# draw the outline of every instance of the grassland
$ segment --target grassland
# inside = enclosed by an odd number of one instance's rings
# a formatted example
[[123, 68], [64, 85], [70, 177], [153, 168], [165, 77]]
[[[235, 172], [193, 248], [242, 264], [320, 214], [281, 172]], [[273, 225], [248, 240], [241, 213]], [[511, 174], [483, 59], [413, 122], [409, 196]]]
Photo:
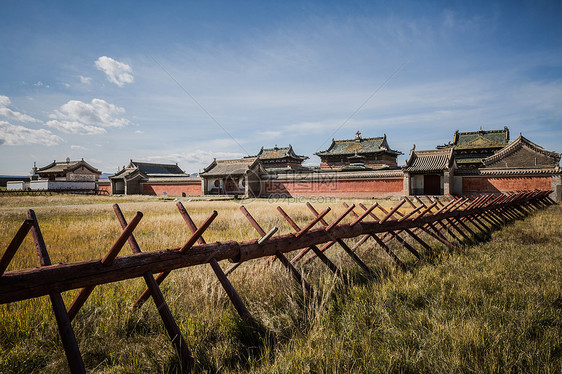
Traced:
[[[479, 244], [465, 247], [466, 254], [451, 253], [433, 243], [440, 252], [423, 264], [417, 264], [413, 256], [397, 248], [397, 252], [413, 270], [407, 274], [397, 270], [382, 251], [359, 252], [361, 257], [379, 275], [375, 281], [365, 279], [355, 265], [337, 248], [328, 250], [328, 256], [349, 275], [349, 284], [343, 284], [317, 262], [300, 269], [318, 294], [307, 298], [279, 265], [256, 273], [260, 260], [241, 265], [229, 278], [262, 328], [253, 330], [241, 322], [209, 267], [203, 266], [174, 271], [162, 286], [163, 293], [196, 359], [198, 372], [256, 372], [260, 373], [329, 372], [489, 372], [562, 373], [562, 207], [554, 206], [495, 232]], [[118, 202], [128, 219], [138, 210], [145, 214], [134, 235], [144, 251], [178, 247], [188, 238], [188, 232], [172, 201], [153, 198], [128, 198], [73, 196], [47, 197], [0, 197], [0, 250], [4, 251], [24, 217], [26, 208], [35, 209], [53, 263], [101, 258], [121, 231], [111, 209], [111, 203]], [[178, 361], [153, 304], [149, 303], [136, 312], [128, 308], [144, 288], [141, 278], [97, 287], [72, 324], [88, 371], [110, 373], [177, 372]], [[0, 306], [0, 373], [63, 372], [68, 370], [48, 297]], [[240, 201], [184, 201], [184, 205], [196, 223], [200, 224], [214, 208], [220, 213], [205, 235], [207, 242], [227, 239], [240, 240], [259, 237], [239, 212]], [[292, 201], [249, 200], [243, 203], [266, 231], [276, 225], [283, 234], [291, 231], [274, 209], [280, 204], [301, 225], [311, 219], [308, 209]], [[39, 266], [32, 241], [28, 237], [8, 270]], [[344, 210], [340, 203], [328, 201], [315, 204], [319, 209], [329, 205], [334, 208], [329, 221]], [[70, 303], [77, 291], [63, 293], [66, 304]], [[384, 201], [388, 207], [396, 202]]]

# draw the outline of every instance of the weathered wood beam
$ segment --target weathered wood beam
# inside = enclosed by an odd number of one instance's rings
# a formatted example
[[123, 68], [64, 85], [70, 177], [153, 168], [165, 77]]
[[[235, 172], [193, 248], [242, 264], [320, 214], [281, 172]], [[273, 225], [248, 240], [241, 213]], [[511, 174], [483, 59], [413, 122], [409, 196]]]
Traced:
[[110, 266], [103, 266], [99, 260], [84, 261], [65, 264], [49, 265], [39, 268], [6, 272], [0, 279], [0, 304], [46, 295], [55, 290], [64, 291], [94, 285], [114, 282], [141, 276], [148, 271], [154, 273], [203, 264], [214, 258], [218, 261], [226, 259], [236, 259], [243, 261], [273, 255], [278, 251], [285, 253], [338, 239], [345, 239], [367, 234], [374, 234], [420, 227], [448, 218], [459, 218], [485, 212], [491, 209], [506, 208], [512, 205], [518, 205], [537, 197], [531, 196], [523, 199], [519, 198], [492, 206], [486, 206], [477, 209], [453, 211], [435, 214], [428, 214], [418, 219], [408, 219], [401, 222], [389, 220], [383, 223], [363, 221], [353, 226], [346, 224], [337, 225], [328, 233], [324, 228], [312, 229], [297, 239], [292, 233], [273, 237], [261, 245], [255, 240], [239, 242], [233, 241], [219, 242], [194, 246], [184, 253], [180, 252], [179, 248], [148, 252], [127, 256], [117, 257]]

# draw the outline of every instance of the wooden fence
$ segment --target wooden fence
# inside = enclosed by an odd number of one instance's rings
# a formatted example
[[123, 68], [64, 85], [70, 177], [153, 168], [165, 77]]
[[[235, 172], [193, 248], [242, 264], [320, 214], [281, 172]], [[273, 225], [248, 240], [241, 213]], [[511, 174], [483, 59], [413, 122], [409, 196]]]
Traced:
[[[226, 276], [248, 260], [266, 257], [260, 269], [278, 259], [305, 292], [313, 293], [313, 288], [294, 266], [297, 261], [308, 262], [318, 258], [330, 271], [345, 280], [345, 274], [326, 256], [326, 251], [333, 246], [339, 247], [370, 277], [373, 273], [357, 254], [359, 248], [366, 245], [371, 237], [376, 244], [365, 250], [383, 249], [400, 269], [407, 271], [408, 267], [388, 245], [392, 241], [403, 247], [421, 261], [425, 254], [435, 251], [426, 239], [431, 238], [453, 250], [463, 252], [461, 243], [473, 241], [510, 221], [524, 217], [539, 209], [555, 204], [548, 196], [551, 191], [535, 191], [509, 194], [472, 196], [460, 198], [449, 196], [445, 198], [425, 197], [403, 198], [390, 211], [375, 203], [369, 207], [359, 204], [345, 205], [346, 210], [332, 223], [325, 220], [330, 208], [319, 212], [308, 202], [313, 219], [302, 228], [280, 207], [276, 208], [293, 229], [294, 233], [276, 235], [276, 226], [267, 233], [245, 207], [241, 206], [242, 212], [259, 235], [261, 239], [206, 243], [202, 235], [219, 214], [214, 210], [198, 229], [181, 202], [176, 203], [179, 211], [192, 235], [182, 247], [143, 253], [134, 237], [133, 232], [143, 216], [139, 211], [128, 223], [118, 205], [114, 205], [114, 210], [123, 231], [102, 259], [52, 265], [43, 238], [37, 218], [32, 210], [28, 211], [25, 219], [0, 260], [0, 304], [48, 295], [51, 301], [62, 342], [71, 372], [82, 374], [85, 370], [71, 323], [93, 290], [97, 285], [142, 277], [148, 287], [132, 306], [139, 308], [152, 296], [171, 341], [181, 360], [182, 367], [188, 370], [193, 367], [193, 357], [158, 286], [174, 269], [209, 264], [241, 318], [250, 325], [257, 323]], [[41, 267], [6, 272], [8, 265], [24, 239], [31, 230]], [[60, 292], [81, 289], [67, 310]], [[117, 256], [127, 241], [134, 255]], [[222, 260], [229, 260], [234, 264], [225, 272], [218, 263]], [[343, 239], [360, 238], [352, 248]], [[284, 254], [294, 251], [300, 251], [289, 260]]]

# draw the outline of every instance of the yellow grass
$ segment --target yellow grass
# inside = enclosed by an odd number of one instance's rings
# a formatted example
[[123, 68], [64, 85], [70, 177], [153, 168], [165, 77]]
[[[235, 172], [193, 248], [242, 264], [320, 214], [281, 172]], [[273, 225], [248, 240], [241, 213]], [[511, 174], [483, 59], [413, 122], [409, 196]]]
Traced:
[[[360, 256], [381, 278], [377, 281], [368, 281], [343, 252], [335, 247], [328, 252], [330, 258], [349, 275], [352, 284], [345, 286], [319, 263], [299, 268], [318, 293], [315, 298], [307, 298], [286, 272], [277, 263], [266, 271], [255, 273], [262, 259], [243, 264], [229, 278], [251, 312], [264, 328], [258, 332], [250, 329], [241, 322], [208, 265], [174, 271], [162, 286], [163, 293], [197, 361], [197, 371], [226, 371], [297, 372], [304, 371], [385, 371], [394, 368], [403, 371], [426, 371], [433, 366], [440, 371], [469, 369], [471, 359], [482, 359], [484, 369], [508, 367], [499, 357], [494, 361], [482, 356], [478, 347], [492, 339], [501, 347], [502, 334], [514, 340], [506, 331], [494, 331], [496, 319], [473, 318], [471, 305], [463, 306], [463, 302], [485, 302], [481, 305], [491, 315], [497, 306], [492, 299], [475, 297], [479, 293], [510, 292], [521, 287], [534, 294], [541, 292], [543, 262], [560, 265], [560, 249], [554, 257], [535, 258], [531, 267], [499, 255], [504, 242], [513, 240], [495, 233], [492, 242], [496, 255], [487, 255], [486, 244], [470, 250], [470, 256], [444, 254], [429, 261], [435, 265], [418, 266], [415, 274], [400, 274], [383, 251], [360, 252]], [[124, 198], [78, 196], [0, 197], [0, 250], [5, 249], [25, 217], [26, 208], [34, 208], [53, 264], [101, 258], [121, 232], [111, 206], [117, 201], [129, 221], [138, 210], [145, 214], [135, 233], [142, 251], [180, 247], [190, 234], [173, 201], [150, 197]], [[88, 372], [175, 372], [178, 367], [177, 358], [153, 304], [148, 302], [139, 312], [128, 309], [144, 288], [143, 280], [135, 279], [96, 287], [73, 324]], [[0, 306], [0, 372], [65, 372], [67, 365], [48, 298], [43, 297]], [[265, 230], [278, 225], [280, 235], [292, 231], [275, 209], [279, 204], [301, 227], [314, 218], [302, 201], [284, 200], [207, 201], [183, 199], [183, 204], [198, 226], [215, 210], [220, 214], [204, 234], [205, 241], [244, 240], [260, 237], [239, 211], [243, 203]], [[521, 234], [520, 241], [551, 243], [551, 236], [559, 233], [560, 207], [555, 207], [555, 214], [533, 216], [523, 228], [537, 233], [529, 239]], [[7, 270], [35, 267], [39, 264], [31, 238], [27, 238]], [[507, 260], [513, 266], [521, 266], [525, 277], [509, 282], [509, 292], [494, 282], [509, 274]], [[312, 202], [319, 212], [331, 205], [327, 221], [331, 222], [345, 210], [340, 201]], [[547, 360], [560, 360], [560, 347], [550, 341], [545, 349], [553, 351], [531, 368], [552, 370]], [[445, 353], [445, 362], [440, 362], [434, 347], [444, 350], [440, 336], [454, 346], [457, 353]], [[536, 314], [545, 313], [527, 305], [516, 296], [525, 317], [531, 324]], [[538, 325], [538, 334], [560, 332], [560, 321], [551, 321], [549, 326]], [[411, 265], [416, 259], [403, 249], [395, 248], [400, 257]], [[433, 348], [420, 346], [420, 336], [426, 336]], [[67, 306], [77, 291], [62, 294]], [[400, 353], [409, 342], [413, 345], [407, 358]], [[395, 326], [396, 341], [392, 343], [392, 330], [385, 329], [389, 322]], [[543, 299], [561, 290], [559, 285], [547, 291]], [[397, 201], [379, 201], [387, 209]], [[530, 279], [537, 279], [537, 286], [528, 285]], [[130, 250], [126, 245], [121, 252], [129, 255]], [[486, 276], [478, 272], [487, 265]], [[382, 334], [379, 340], [373, 335], [377, 330]], [[476, 353], [463, 353], [475, 346]], [[225, 261], [220, 264], [225, 269], [231, 265]], [[552, 280], [561, 281], [559, 271]], [[379, 357], [379, 365], [368, 357]], [[368, 206], [373, 201], [357, 200]], [[431, 325], [431, 334], [422, 330]]]

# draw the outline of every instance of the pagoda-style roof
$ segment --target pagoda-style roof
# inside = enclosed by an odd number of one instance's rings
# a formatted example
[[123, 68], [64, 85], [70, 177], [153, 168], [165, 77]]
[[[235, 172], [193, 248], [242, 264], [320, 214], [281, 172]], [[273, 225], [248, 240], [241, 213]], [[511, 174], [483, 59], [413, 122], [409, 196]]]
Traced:
[[555, 167], [559, 165], [561, 156], [559, 153], [548, 151], [524, 137], [521, 134], [518, 138], [505, 147], [488, 157], [482, 160], [483, 164], [488, 167], [498, 163], [500, 161], [507, 158], [522, 149], [525, 148], [535, 153], [545, 156], [545, 159], [548, 160], [546, 165], [534, 165], [534, 167], [540, 166], [547, 167]]
[[189, 177], [177, 164], [165, 164], [157, 163], [141, 162], [130, 160], [130, 163], [125, 167], [115, 174], [109, 177], [109, 179], [121, 178], [129, 180], [138, 177], [145, 179], [154, 178], [154, 177], [158, 178], [167, 177], [174, 178]]
[[82, 167], [83, 167], [89, 170], [94, 174], [102, 175], [100, 171], [82, 159], [78, 161], [72, 161], [68, 159], [66, 161], [60, 162], [54, 161], [46, 166], [39, 168], [34, 168], [34, 172], [41, 176], [52, 174], [65, 174], [73, 171]]
[[215, 160], [207, 167], [203, 171], [199, 176], [206, 177], [213, 177], [234, 176], [238, 177], [246, 175], [249, 172], [257, 168], [263, 169], [259, 160], [257, 157], [246, 157], [241, 159], [221, 160]]
[[256, 157], [263, 160], [267, 160], [288, 158], [292, 158], [301, 161], [301, 162], [309, 158], [306, 156], [297, 155], [293, 150], [292, 145], [287, 146], [289, 147], [277, 147], [277, 145], [272, 148], [266, 148], [262, 147], [259, 152], [256, 156], [250, 156], [252, 157]]
[[510, 136], [508, 127], [504, 127], [504, 129], [498, 130], [482, 130], [482, 127], [479, 131], [463, 132], [456, 131], [453, 138], [453, 142], [437, 147], [439, 149], [447, 148], [464, 149], [475, 149], [498, 148], [504, 148], [509, 142]]
[[358, 131], [354, 139], [342, 140], [334, 140], [333, 138], [330, 146], [327, 150], [314, 153], [320, 157], [333, 156], [342, 156], [347, 157], [352, 156], [352, 157], [360, 155], [385, 152], [396, 155], [402, 154], [401, 152], [390, 149], [385, 135], [381, 137], [377, 137], [365, 138], [361, 137], [361, 133]]
[[406, 165], [402, 168], [408, 172], [432, 172], [448, 170], [454, 165], [453, 149], [423, 150], [416, 151], [415, 147], [411, 150], [409, 159], [406, 161]]

